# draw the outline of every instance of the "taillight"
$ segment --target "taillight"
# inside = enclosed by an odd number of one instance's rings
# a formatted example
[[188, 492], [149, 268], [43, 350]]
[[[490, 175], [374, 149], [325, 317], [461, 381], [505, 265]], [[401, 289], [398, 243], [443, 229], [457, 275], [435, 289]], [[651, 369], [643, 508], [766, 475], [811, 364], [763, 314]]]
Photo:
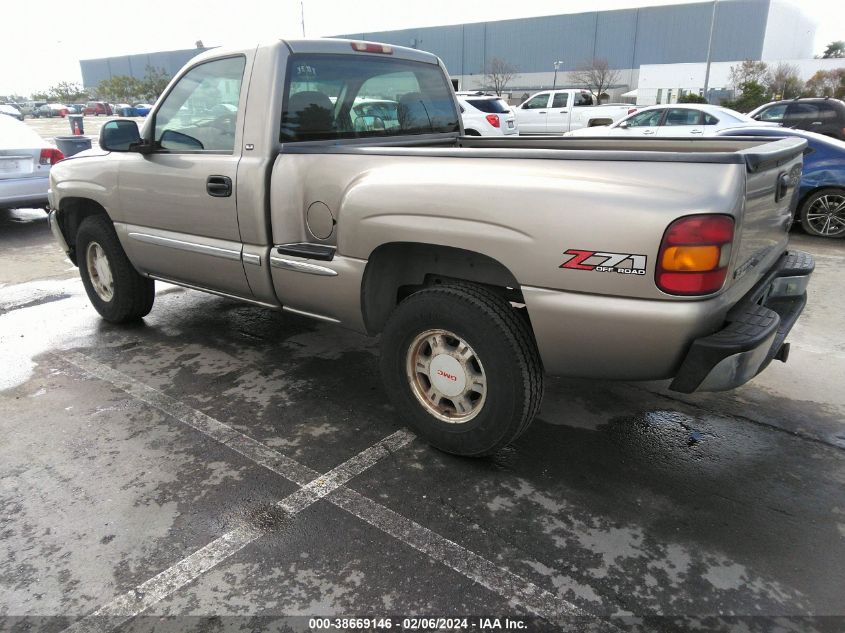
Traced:
[[391, 46], [381, 44], [365, 42], [352, 42], [351, 45], [354, 50], [362, 52], [385, 54], [392, 54], [393, 50]]
[[65, 158], [63, 153], [59, 150], [54, 148], [43, 148], [40, 152], [39, 165], [53, 165]]
[[630, 115], [636, 112], [637, 112], [637, 108], [629, 108], [627, 112], [628, 115]]
[[656, 284], [664, 292], [676, 295], [703, 295], [713, 293], [721, 288], [726, 278], [734, 232], [734, 221], [732, 217], [724, 215], [707, 214], [686, 216], [674, 221], [665, 232], [660, 248], [656, 268]]
[[490, 125], [496, 128], [500, 128], [500, 120], [497, 114], [486, 114], [486, 118]]

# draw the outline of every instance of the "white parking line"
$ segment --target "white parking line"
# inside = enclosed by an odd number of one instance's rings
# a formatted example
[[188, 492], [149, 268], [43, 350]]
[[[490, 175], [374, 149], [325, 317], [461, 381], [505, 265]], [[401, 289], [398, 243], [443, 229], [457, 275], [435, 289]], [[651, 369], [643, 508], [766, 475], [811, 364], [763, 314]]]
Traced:
[[[68, 627], [65, 631], [75, 633], [108, 630], [116, 627], [152, 606], [241, 550], [268, 531], [259, 526], [242, 524], [138, 586], [117, 597], [107, 604]], [[276, 504], [288, 514], [291, 518], [306, 508], [374, 465], [381, 459], [411, 442], [414, 438], [413, 434], [399, 430], [323, 475], [318, 477]]]
[[384, 455], [369, 452], [378, 447], [390, 451], [407, 444], [415, 437], [407, 431], [399, 431], [322, 476], [311, 469], [225, 424], [159, 391], [80, 353], [69, 352], [60, 358], [105, 381], [170, 416], [231, 448], [252, 461], [300, 485], [300, 489], [277, 504], [293, 514], [322, 498], [412, 548], [535, 614], [553, 621], [563, 617], [591, 615], [575, 605], [467, 549], [363, 495], [343, 486], [354, 476], [370, 467]]

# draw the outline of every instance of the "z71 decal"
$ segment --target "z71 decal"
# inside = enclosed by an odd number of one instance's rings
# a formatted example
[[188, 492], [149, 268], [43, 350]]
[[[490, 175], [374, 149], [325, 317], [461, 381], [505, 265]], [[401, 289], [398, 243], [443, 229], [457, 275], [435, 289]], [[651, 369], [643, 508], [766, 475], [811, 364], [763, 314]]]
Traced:
[[614, 272], [622, 274], [645, 275], [647, 259], [645, 255], [589, 251], [576, 249], [569, 249], [563, 254], [570, 256], [561, 264], [560, 268], [601, 272]]

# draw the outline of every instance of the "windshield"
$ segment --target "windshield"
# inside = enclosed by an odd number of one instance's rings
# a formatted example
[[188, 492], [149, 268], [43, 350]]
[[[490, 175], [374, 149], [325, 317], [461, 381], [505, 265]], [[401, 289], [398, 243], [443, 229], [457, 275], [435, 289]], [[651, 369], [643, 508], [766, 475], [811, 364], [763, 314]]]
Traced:
[[428, 63], [360, 55], [314, 55], [292, 55], [288, 68], [280, 138], [282, 142], [457, 132], [460, 127], [452, 89], [439, 66]]

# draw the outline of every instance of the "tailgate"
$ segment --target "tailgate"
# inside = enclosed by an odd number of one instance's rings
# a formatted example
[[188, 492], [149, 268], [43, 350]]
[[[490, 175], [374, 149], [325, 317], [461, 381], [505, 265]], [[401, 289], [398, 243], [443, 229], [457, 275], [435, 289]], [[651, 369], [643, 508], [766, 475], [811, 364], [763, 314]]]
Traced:
[[759, 277], [773, 265], [785, 250], [797, 203], [798, 189], [803, 161], [803, 152], [807, 145], [806, 140], [794, 137], [789, 137], [741, 151], [746, 163], [746, 187], [744, 209], [740, 220], [737, 238], [739, 244], [734, 262], [733, 281], [749, 276]]

